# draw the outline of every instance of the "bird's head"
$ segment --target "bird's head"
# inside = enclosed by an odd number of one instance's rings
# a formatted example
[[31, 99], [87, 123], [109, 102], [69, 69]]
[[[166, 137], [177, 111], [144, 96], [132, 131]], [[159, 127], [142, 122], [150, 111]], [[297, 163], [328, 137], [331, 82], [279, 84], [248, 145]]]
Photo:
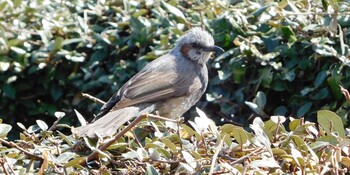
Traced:
[[180, 38], [179, 38], [173, 51], [178, 52], [183, 56], [201, 65], [205, 64], [208, 60], [213, 52], [217, 53], [216, 54], [222, 53], [225, 51], [223, 49], [219, 47], [214, 45], [214, 40], [211, 34], [201, 28], [197, 27], [191, 29], [185, 34]]

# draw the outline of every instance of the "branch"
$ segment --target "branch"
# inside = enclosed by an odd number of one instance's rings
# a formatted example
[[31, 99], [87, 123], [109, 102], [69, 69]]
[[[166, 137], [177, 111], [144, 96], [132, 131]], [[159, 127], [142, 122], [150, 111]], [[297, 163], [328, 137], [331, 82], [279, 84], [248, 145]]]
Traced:
[[97, 102], [104, 105], [106, 102], [104, 102], [104, 101], [97, 98], [93, 96], [86, 93], [82, 93], [82, 96], [87, 98], [95, 102]]
[[57, 118], [57, 119], [48, 130], [48, 131], [52, 131], [56, 129], [57, 127], [57, 125], [59, 122], [64, 116], [65, 115], [62, 115]]
[[224, 137], [220, 142], [217, 148], [216, 149], [215, 153], [212, 159], [210, 170], [209, 175], [213, 175], [215, 167], [216, 162], [219, 154], [221, 151], [223, 145]]
[[40, 161], [45, 160], [42, 157], [29, 152], [26, 150], [20, 147], [16, 144], [12, 142], [9, 142], [0, 138], [0, 142], [13, 148], [15, 148], [22, 152], [28, 156], [35, 159], [36, 160], [42, 160]]

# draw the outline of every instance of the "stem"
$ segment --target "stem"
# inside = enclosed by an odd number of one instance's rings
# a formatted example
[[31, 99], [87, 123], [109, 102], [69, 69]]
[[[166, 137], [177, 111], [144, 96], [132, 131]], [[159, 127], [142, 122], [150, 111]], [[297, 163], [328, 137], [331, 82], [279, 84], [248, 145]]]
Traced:
[[224, 137], [220, 142], [213, 157], [211, 164], [211, 166], [210, 170], [209, 175], [212, 175], [214, 173], [214, 169], [215, 167], [216, 161], [221, 150], [223, 145], [223, 141]]
[[0, 138], [0, 142], [13, 148], [15, 148], [22, 152], [28, 156], [33, 158], [37, 160], [43, 160], [43, 158], [42, 157], [31, 153], [15, 144], [16, 143], [10, 142], [9, 142]]
[[82, 93], [82, 96], [87, 98], [95, 102], [97, 102], [104, 105], [106, 102], [104, 102], [104, 101], [90, 95], [86, 93]]

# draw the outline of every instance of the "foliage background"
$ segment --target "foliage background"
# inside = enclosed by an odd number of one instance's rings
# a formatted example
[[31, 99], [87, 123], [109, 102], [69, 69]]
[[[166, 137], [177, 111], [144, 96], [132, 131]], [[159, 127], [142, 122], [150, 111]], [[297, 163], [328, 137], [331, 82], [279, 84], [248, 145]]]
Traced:
[[254, 1], [155, 1], [151, 0], [139, 1], [56, 1], [40, 0], [32, 1], [17, 0], [0, 2], [0, 53], [1, 117], [8, 123], [15, 126], [16, 122], [32, 124], [39, 118], [51, 123], [55, 120], [53, 113], [57, 111], [65, 111], [69, 117], [63, 118], [64, 122], [74, 125], [75, 117], [72, 109], [77, 109], [88, 119], [99, 110], [100, 105], [82, 97], [81, 92], [90, 94], [106, 101], [126, 81], [148, 62], [169, 51], [178, 37], [191, 27], [200, 25], [212, 33], [218, 46], [222, 46], [227, 52], [223, 55], [209, 62], [210, 74], [210, 82], [207, 92], [198, 105], [219, 123], [236, 122], [247, 125], [256, 114], [266, 118], [272, 115], [280, 115], [298, 117], [305, 117], [310, 120], [316, 117], [314, 112], [319, 109], [329, 109], [338, 113], [347, 125], [348, 106], [341, 94], [338, 85], [349, 88], [349, 24], [349, 2], [323, 1], [268, 1], [264, 2]]
[[[349, 89], [349, 73], [350, 2], [329, 0], [313, 1], [302, 0], [260, 1], [179, 1], [137, 0], [133, 1], [35, 0], [0, 1], [0, 92], [1, 96], [0, 107], [0, 156], [1, 173], [26, 174], [75, 174], [102, 173], [107, 174], [131, 172], [142, 174], [207, 173], [222, 173], [241, 174], [250, 173], [345, 174], [350, 167], [349, 148], [349, 130], [342, 128], [349, 126], [348, 117], [349, 105], [341, 93], [339, 85]], [[81, 96], [82, 91], [106, 101], [125, 82], [148, 62], [169, 51], [180, 36], [192, 26], [201, 26], [212, 33], [217, 44], [227, 50], [223, 55], [209, 61], [210, 81], [207, 92], [198, 104], [204, 113], [197, 109], [198, 114], [188, 113], [189, 117], [198, 116], [187, 125], [183, 124], [176, 126], [158, 121], [143, 120], [135, 129], [106, 149], [96, 149], [107, 140], [100, 139], [97, 143], [87, 139], [74, 138], [66, 127], [77, 126], [75, 109], [89, 119], [101, 106]], [[99, 159], [89, 162], [88, 166], [81, 166], [92, 151], [98, 151]], [[249, 126], [252, 132], [231, 124], [220, 125], [224, 123], [234, 123]], [[76, 148], [82, 141], [85, 145], [84, 149]], [[216, 125], [207, 118], [205, 113], [216, 121]], [[60, 123], [51, 123], [61, 118]], [[15, 132], [16, 126], [20, 133]]]

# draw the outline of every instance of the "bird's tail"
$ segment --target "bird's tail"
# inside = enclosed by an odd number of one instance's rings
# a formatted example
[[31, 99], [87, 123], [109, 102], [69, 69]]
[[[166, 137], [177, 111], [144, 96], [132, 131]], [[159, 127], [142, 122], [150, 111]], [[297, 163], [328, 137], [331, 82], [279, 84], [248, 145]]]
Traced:
[[101, 137], [105, 137], [114, 135], [120, 127], [121, 126], [128, 121], [135, 117], [139, 115], [140, 112], [138, 107], [134, 107], [130, 106], [132, 107], [127, 107], [122, 109], [114, 110], [116, 111], [111, 111], [94, 122], [90, 124], [72, 129], [72, 133], [78, 137], [82, 137], [86, 136], [90, 138], [93, 138], [97, 136], [95, 135], [100, 135]]

